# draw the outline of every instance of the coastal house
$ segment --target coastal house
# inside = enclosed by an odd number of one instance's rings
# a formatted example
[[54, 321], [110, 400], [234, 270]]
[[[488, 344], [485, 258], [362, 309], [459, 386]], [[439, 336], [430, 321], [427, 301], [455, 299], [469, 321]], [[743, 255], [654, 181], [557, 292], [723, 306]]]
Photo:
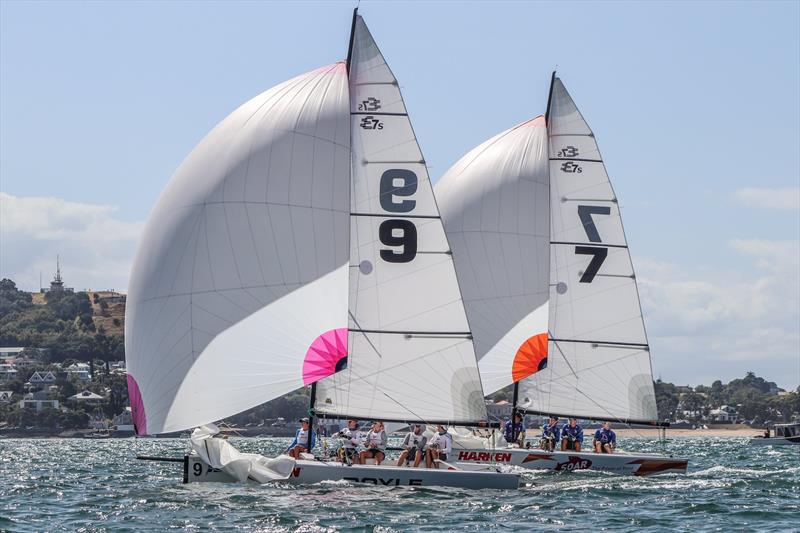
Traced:
[[709, 419], [711, 422], [722, 423], [735, 423], [738, 419], [738, 411], [732, 406], [724, 405], [717, 409], [714, 409], [709, 412]]
[[73, 380], [86, 381], [91, 381], [90, 365], [83, 363], [74, 363], [66, 368], [65, 371], [69, 379]]
[[24, 351], [25, 347], [0, 347], [0, 359], [14, 358], [18, 356]]
[[121, 432], [133, 432], [134, 429], [131, 411], [131, 407], [126, 407], [123, 412], [113, 417], [112, 422], [114, 426], [116, 431]]
[[19, 407], [23, 409], [34, 409], [37, 413], [43, 409], [48, 408], [58, 409], [60, 405], [59, 401], [51, 398], [49, 391], [37, 391], [37, 392], [25, 394], [19, 403]]
[[14, 364], [8, 363], [0, 363], [0, 381], [9, 381], [17, 378], [18, 372]]
[[43, 388], [47, 386], [53, 385], [56, 381], [56, 377], [52, 371], [35, 371], [31, 376], [28, 381], [25, 385], [29, 387], [34, 387]]
[[93, 405], [100, 404], [106, 401], [106, 398], [103, 396], [95, 393], [88, 390], [84, 390], [68, 398], [69, 401], [74, 402], [80, 404], [89, 405]]
[[505, 399], [497, 402], [487, 402], [486, 406], [488, 415], [489, 415], [490, 419], [499, 419], [503, 420], [510, 419], [513, 405]]
[[13, 395], [13, 391], [0, 391], [0, 402], [6, 403], [11, 401]]

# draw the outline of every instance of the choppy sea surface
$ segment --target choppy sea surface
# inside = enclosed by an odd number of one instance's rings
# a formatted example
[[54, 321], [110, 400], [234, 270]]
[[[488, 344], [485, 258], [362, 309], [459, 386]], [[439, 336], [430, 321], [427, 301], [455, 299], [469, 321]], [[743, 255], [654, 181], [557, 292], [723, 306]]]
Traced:
[[[525, 531], [537, 529], [572, 530], [745, 530], [800, 531], [800, 446], [748, 447], [747, 439], [678, 437], [661, 444], [652, 439], [627, 439], [621, 444], [630, 451], [661, 451], [690, 458], [689, 475], [665, 475], [647, 478], [622, 477], [596, 472], [556, 473], [525, 471], [523, 488], [517, 491], [472, 491], [452, 488], [382, 487], [330, 483], [308, 486], [229, 484], [181, 484], [182, 464], [136, 461], [136, 454], [180, 457], [187, 448], [186, 439], [114, 439], [110, 440], [28, 439], [0, 439], [0, 531], [163, 531], [167, 530], [254, 531]], [[239, 449], [273, 455], [284, 447], [288, 439], [251, 438], [231, 440]]]

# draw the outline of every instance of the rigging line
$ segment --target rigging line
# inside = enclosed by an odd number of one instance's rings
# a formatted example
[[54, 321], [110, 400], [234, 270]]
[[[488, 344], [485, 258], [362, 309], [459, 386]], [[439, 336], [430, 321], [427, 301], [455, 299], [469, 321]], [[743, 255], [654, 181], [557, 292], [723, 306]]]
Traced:
[[367, 330], [362, 329], [358, 321], [352, 311], [348, 310], [349, 315], [358, 328], [358, 329], [347, 328], [351, 331], [358, 332], [362, 333], [364, 337], [368, 343], [376, 353], [381, 360], [382, 356], [367, 334]]

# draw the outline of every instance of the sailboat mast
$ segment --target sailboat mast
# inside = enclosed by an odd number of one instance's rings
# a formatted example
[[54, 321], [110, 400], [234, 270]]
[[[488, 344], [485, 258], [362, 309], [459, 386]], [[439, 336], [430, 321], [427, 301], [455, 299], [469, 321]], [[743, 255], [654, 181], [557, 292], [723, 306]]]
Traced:
[[522, 416], [522, 411], [519, 411], [517, 407], [518, 403], [519, 389], [519, 381], [515, 381], [513, 389], [512, 408], [511, 414], [512, 432], [512, 442], [516, 442], [518, 438], [518, 434], [515, 422], [515, 418], [518, 413]]
[[545, 125], [549, 128], [550, 122], [550, 116], [554, 83], [556, 75], [555, 69], [552, 73], [551, 78], [550, 88], [548, 94], [548, 98], [545, 116]]
[[351, 31], [349, 41], [346, 63], [346, 70], [349, 77], [351, 63], [354, 40], [355, 31], [358, 12], [357, 6], [353, 11], [352, 21], [351, 26]]
[[314, 408], [316, 399], [316, 382], [311, 384], [310, 404], [309, 411], [309, 422], [308, 445], [308, 451], [311, 452], [312, 451], [313, 443], [312, 439], [313, 437], [313, 430], [315, 418], [314, 412]]

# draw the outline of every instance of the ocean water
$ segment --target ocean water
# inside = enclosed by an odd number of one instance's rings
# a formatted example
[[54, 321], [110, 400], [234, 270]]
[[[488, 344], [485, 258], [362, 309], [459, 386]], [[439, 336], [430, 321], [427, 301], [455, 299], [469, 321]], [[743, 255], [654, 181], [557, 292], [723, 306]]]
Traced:
[[[800, 447], [748, 447], [745, 439], [701, 438], [673, 438], [663, 446], [653, 439], [625, 439], [624, 448], [634, 451], [661, 451], [691, 458], [689, 475], [668, 475], [646, 478], [622, 477], [596, 472], [557, 473], [531, 472], [524, 474], [524, 487], [517, 491], [474, 491], [446, 488], [379, 487], [331, 483], [307, 486], [232, 484], [181, 484], [182, 464], [136, 461], [137, 454], [181, 457], [188, 444], [180, 439], [128, 439], [94, 441], [58, 439], [0, 439], [0, 531], [153, 531], [180, 530], [215, 531], [358, 531], [381, 532], [404, 531], [526, 531], [538, 529], [568, 530], [737, 531], [751, 530], [800, 531]], [[239, 449], [270, 454], [282, 449], [288, 439], [231, 439]]]

